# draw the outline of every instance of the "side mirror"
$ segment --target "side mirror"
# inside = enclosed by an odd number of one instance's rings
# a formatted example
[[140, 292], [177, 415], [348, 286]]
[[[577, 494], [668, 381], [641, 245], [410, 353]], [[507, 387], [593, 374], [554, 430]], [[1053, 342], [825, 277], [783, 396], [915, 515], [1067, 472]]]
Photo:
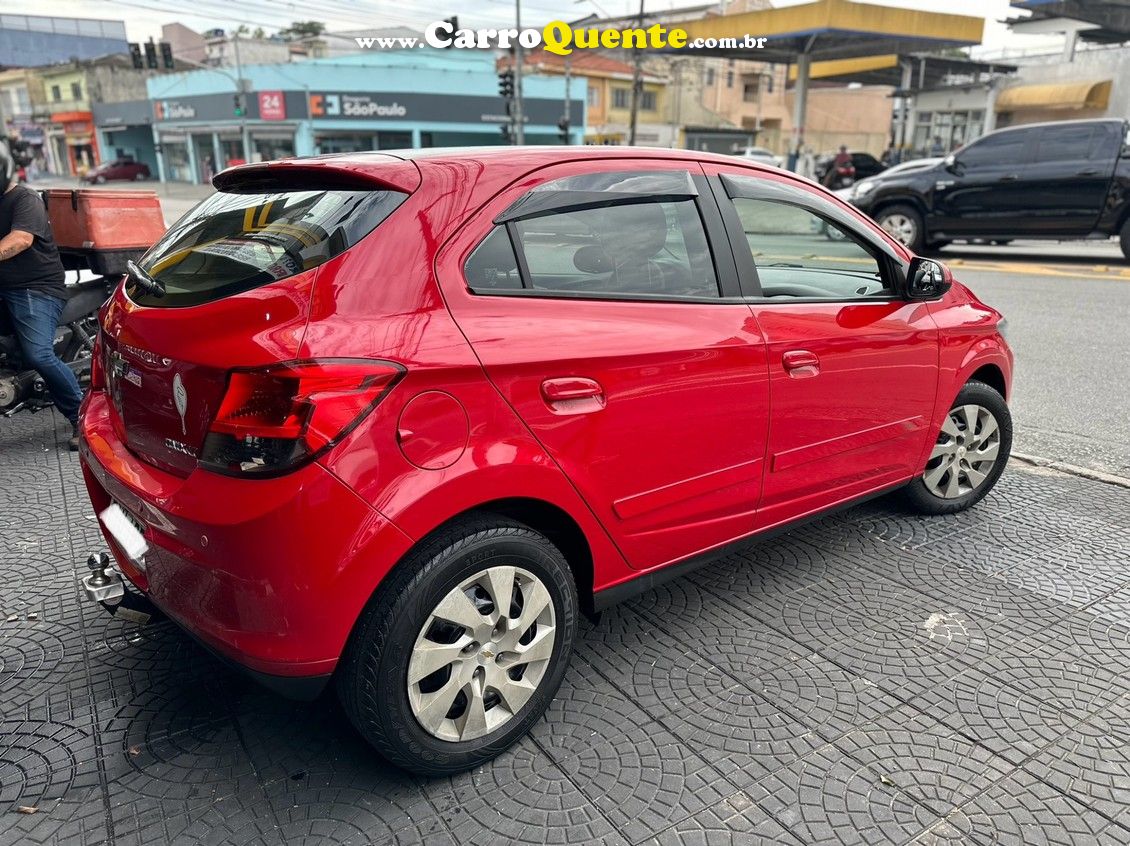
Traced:
[[955, 154], [951, 153], [944, 158], [943, 165], [946, 170], [955, 175], [960, 175], [964, 171], [964, 167], [958, 160]]
[[942, 296], [952, 287], [953, 279], [949, 269], [942, 263], [934, 260], [920, 257], [916, 257], [911, 260], [907, 271], [906, 282], [906, 298], [915, 301], [925, 301], [938, 299]]

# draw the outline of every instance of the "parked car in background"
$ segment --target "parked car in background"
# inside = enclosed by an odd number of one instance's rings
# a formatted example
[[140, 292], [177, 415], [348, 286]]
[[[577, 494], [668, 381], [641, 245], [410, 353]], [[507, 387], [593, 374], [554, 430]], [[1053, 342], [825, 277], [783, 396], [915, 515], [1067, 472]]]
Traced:
[[[952, 514], [973, 506], [994, 486], [1009, 457], [1012, 354], [1002, 334], [1003, 319], [933, 260], [915, 257], [870, 220], [800, 176], [731, 156], [611, 147], [499, 147], [297, 158], [228, 169], [213, 179], [217, 192], [183, 217], [139, 262], [103, 308], [94, 370], [81, 421], [81, 464], [89, 495], [122, 573], [173, 620], [269, 687], [300, 697], [316, 697], [331, 681], [356, 728], [388, 759], [416, 773], [439, 775], [479, 766], [521, 738], [552, 701], [570, 658], [579, 614], [597, 612], [793, 523], [895, 490], [920, 514]], [[812, 230], [813, 219], [842, 230], [834, 244]]]
[[777, 167], [783, 167], [784, 163], [784, 158], [763, 147], [747, 147], [737, 152], [737, 155], [749, 161], [765, 164]]
[[887, 179], [899, 175], [927, 169], [934, 167], [944, 160], [940, 157], [931, 157], [903, 162], [886, 169], [877, 174], [857, 181], [850, 187], [833, 191], [836, 195], [849, 202], [856, 196], [863, 196], [872, 191], [880, 180]]
[[[853, 178], [857, 181], [871, 177], [887, 169], [881, 162], [869, 153], [861, 152], [852, 152], [851, 155], [854, 172]], [[821, 154], [815, 159], [815, 179], [823, 184], [824, 179], [838, 154], [834, 152]]]
[[146, 164], [129, 159], [117, 159], [112, 161], [104, 162], [86, 173], [83, 180], [92, 184], [100, 184], [110, 181], [140, 181], [150, 179], [150, 170]]
[[997, 243], [1016, 238], [1043, 238], [1061, 240], [1119, 237], [1123, 253], [1130, 259], [1130, 123], [1120, 119], [1095, 119], [1026, 125], [1007, 128], [984, 135], [932, 167], [877, 180], [870, 191], [850, 196], [850, 201], [872, 217], [893, 237], [914, 251], [941, 247], [955, 240], [983, 240]]

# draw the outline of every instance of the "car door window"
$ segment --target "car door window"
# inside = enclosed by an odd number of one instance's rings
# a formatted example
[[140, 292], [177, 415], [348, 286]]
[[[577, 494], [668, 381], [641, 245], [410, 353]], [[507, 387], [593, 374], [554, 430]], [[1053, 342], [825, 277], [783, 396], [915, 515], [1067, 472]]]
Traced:
[[1036, 160], [1042, 163], [1085, 160], [1097, 153], [1105, 134], [1102, 128], [1089, 123], [1045, 128], [1040, 135]]
[[964, 169], [999, 166], [999, 167], [1014, 166], [1022, 163], [1025, 148], [1031, 135], [1030, 130], [1011, 130], [989, 135], [984, 137], [957, 154], [956, 159]]
[[881, 260], [856, 239], [846, 228], [807, 209], [782, 201], [738, 197], [733, 199], [746, 241], [755, 263], [762, 294], [765, 298], [808, 298], [846, 300], [892, 295], [883, 274]]
[[720, 290], [703, 224], [694, 199], [615, 202], [593, 208], [565, 209], [497, 225], [469, 257], [464, 268], [469, 287], [478, 294], [524, 288], [532, 293], [671, 298], [720, 298]]

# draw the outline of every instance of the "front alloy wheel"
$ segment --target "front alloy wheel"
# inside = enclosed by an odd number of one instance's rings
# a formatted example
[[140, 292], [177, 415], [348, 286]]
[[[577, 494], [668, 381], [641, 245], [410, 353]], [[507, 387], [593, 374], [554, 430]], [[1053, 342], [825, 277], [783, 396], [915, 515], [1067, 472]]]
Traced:
[[923, 480], [929, 492], [943, 499], [955, 499], [973, 492], [985, 481], [995, 465], [1000, 449], [1000, 429], [994, 416], [988, 409], [973, 403], [952, 408], [943, 424], [937, 441], [928, 460]]
[[556, 640], [555, 612], [544, 582], [528, 571], [506, 564], [480, 571], [451, 591], [431, 613], [416, 639], [408, 667], [407, 692], [413, 714], [424, 730], [443, 741], [472, 741], [505, 726], [518, 714], [543, 680]]
[[943, 421], [921, 475], [902, 489], [903, 499], [917, 512], [933, 515], [952, 514], [970, 507], [986, 495], [996, 483], [1005, 468], [1011, 451], [1012, 425], [1009, 409], [1002, 395], [989, 385], [978, 381], [970, 381], [963, 386]]

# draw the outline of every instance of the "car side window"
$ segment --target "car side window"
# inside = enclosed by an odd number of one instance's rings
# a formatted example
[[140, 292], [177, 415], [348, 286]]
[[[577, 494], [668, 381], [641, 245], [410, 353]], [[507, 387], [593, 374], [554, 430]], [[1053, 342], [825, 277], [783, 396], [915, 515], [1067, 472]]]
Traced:
[[985, 136], [956, 154], [957, 161], [966, 168], [993, 166], [1005, 167], [1018, 165], [1022, 162], [1024, 149], [1031, 135], [1030, 130], [1010, 130]]
[[[549, 293], [671, 297], [720, 298], [720, 291], [703, 223], [693, 199], [622, 202], [591, 208], [570, 209], [519, 219], [508, 224], [525, 266], [527, 286], [531, 291]], [[505, 273], [506, 285], [499, 284], [500, 258], [479, 258], [479, 252], [509, 256], [501, 237], [502, 227], [497, 227], [467, 261], [467, 278], [473, 290], [482, 288], [518, 287], [509, 269]], [[487, 250], [490, 240], [496, 240], [499, 248]], [[495, 280], [493, 285], [481, 285], [484, 279]]]
[[1099, 128], [1091, 124], [1044, 127], [1039, 138], [1036, 160], [1042, 163], [1052, 163], [1067, 160], [1084, 160], [1092, 155], [1096, 140], [1096, 135]]
[[465, 262], [464, 273], [469, 287], [475, 291], [512, 290], [522, 289], [523, 285], [519, 271], [514, 250], [505, 226], [495, 226], [490, 233], [474, 250]]
[[807, 209], [782, 201], [736, 197], [733, 201], [756, 266], [762, 294], [765, 298], [819, 298], [846, 300], [892, 295], [885, 280], [880, 260], [843, 227]]

